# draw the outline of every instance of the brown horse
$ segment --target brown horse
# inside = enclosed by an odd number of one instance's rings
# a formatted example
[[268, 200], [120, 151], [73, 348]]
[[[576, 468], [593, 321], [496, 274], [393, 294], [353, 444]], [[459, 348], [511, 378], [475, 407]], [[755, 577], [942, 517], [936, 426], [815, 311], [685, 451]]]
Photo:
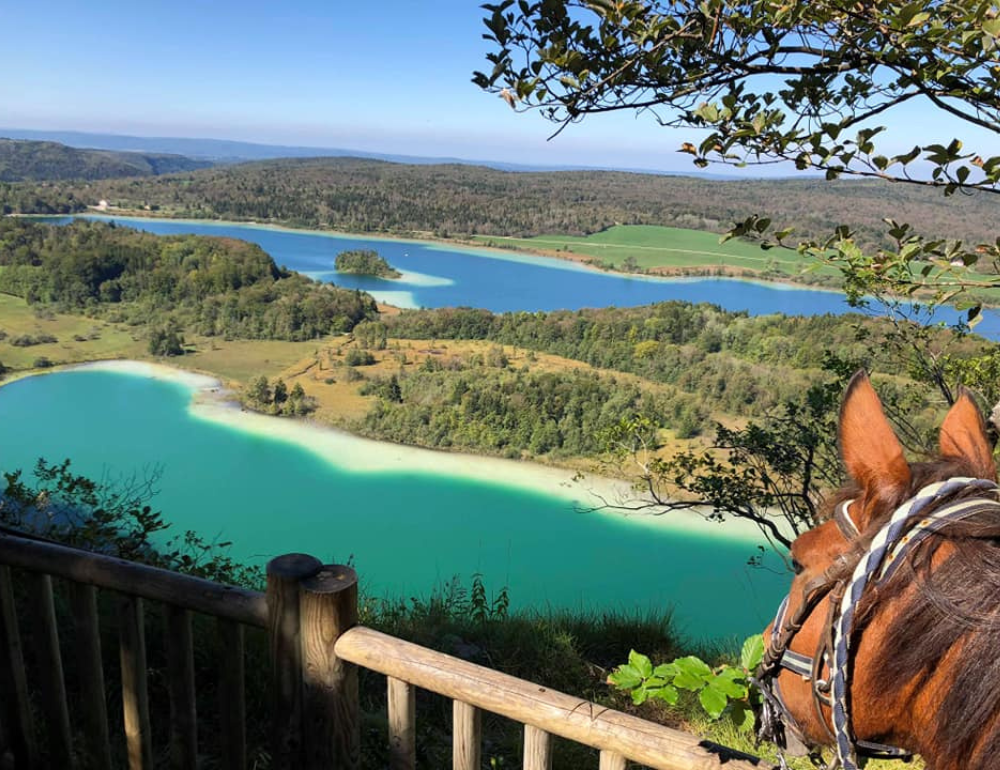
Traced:
[[[855, 767], [855, 756], [891, 754], [893, 747], [921, 755], [932, 770], [1000, 769], [1000, 506], [995, 486], [996, 472], [981, 413], [964, 391], [949, 412], [940, 430], [940, 459], [909, 464], [866, 375], [859, 373], [850, 383], [841, 410], [839, 436], [843, 461], [855, 485], [838, 493], [831, 518], [798, 538], [791, 547], [795, 575], [786, 604], [765, 632], [767, 652], [759, 677], [765, 703], [761, 729], [765, 737], [813, 748], [833, 744], [839, 753], [830, 766]], [[927, 485], [951, 479], [941, 488]]]

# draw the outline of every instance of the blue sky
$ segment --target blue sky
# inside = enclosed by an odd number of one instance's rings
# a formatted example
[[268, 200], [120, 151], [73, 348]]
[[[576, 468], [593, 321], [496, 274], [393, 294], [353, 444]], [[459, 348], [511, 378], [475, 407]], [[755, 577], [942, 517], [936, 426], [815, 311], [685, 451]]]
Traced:
[[[322, 0], [178, 2], [121, 0], [87, 3], [53, 0], [37, 3], [6, 1], [0, 12], [5, 33], [0, 52], [0, 127], [62, 129], [156, 136], [191, 136], [552, 165], [564, 164], [692, 171], [690, 160], [675, 150], [689, 135], [659, 128], [650, 117], [625, 114], [594, 116], [546, 142], [554, 127], [536, 114], [514, 114], [500, 99], [482, 92], [469, 82], [473, 70], [486, 67], [480, 4], [469, 0], [384, 0], [377, 2]], [[901, 126], [934, 128], [930, 116], [916, 112], [902, 116]], [[901, 130], [900, 146], [952, 136], [908, 136], [909, 128]]]

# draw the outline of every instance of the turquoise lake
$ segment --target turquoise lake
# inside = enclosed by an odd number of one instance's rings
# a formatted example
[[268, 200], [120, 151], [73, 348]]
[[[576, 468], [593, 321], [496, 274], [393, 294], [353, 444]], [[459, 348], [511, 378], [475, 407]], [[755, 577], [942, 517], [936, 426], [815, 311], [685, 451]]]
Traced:
[[[775, 313], [791, 315], [841, 314], [853, 311], [840, 293], [721, 278], [671, 279], [621, 275], [596, 271], [572, 262], [550, 258], [448, 246], [426, 242], [336, 235], [241, 224], [128, 218], [92, 217], [161, 234], [191, 233], [239, 238], [257, 243], [281, 265], [337, 285], [368, 291], [382, 301], [402, 307], [472, 306], [499, 312], [634, 306], [668, 300], [715, 303], [723, 308], [757, 315]], [[390, 281], [371, 277], [339, 274], [332, 269], [336, 255], [345, 249], [373, 249], [404, 274], [403, 279]], [[986, 310], [975, 331], [988, 338], [1000, 340], [1000, 314]], [[951, 324], [958, 317], [955, 312], [944, 308], [934, 318]], [[70, 218], [59, 218], [51, 221], [66, 222]]]
[[233, 554], [260, 563], [281, 552], [306, 551], [326, 561], [354, 561], [365, 587], [372, 595], [423, 596], [457, 575], [467, 587], [474, 573], [481, 573], [490, 592], [507, 585], [514, 606], [645, 611], [674, 605], [678, 628], [692, 637], [737, 638], [763, 628], [788, 584], [788, 574], [746, 567], [746, 559], [757, 551], [752, 542], [668, 529], [658, 524], [596, 513], [578, 513], [568, 499], [523, 488], [428, 473], [353, 473], [304, 447], [205, 420], [189, 409], [191, 390], [185, 385], [126, 374], [97, 371], [68, 371], [17, 381], [0, 388], [0, 470], [32, 467], [39, 456], [55, 461], [70, 457], [77, 472], [110, 479], [160, 469], [159, 492], [153, 503], [179, 531], [191, 528], [208, 537], [234, 541]]

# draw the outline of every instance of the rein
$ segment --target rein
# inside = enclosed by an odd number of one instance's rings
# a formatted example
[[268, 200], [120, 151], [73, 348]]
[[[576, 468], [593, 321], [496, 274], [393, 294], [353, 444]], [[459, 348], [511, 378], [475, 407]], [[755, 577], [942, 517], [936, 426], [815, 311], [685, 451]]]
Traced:
[[[837, 752], [828, 768], [858, 769], [858, 757], [909, 759], [910, 753], [898, 748], [854, 738], [849, 707], [849, 685], [851, 638], [856, 610], [868, 587], [879, 587], [889, 580], [915, 547], [950, 522], [958, 521], [989, 509], [1000, 509], [998, 484], [984, 479], [957, 477], [926, 486], [895, 510], [888, 523], [879, 530], [851, 572], [852, 551], [842, 554], [820, 575], [802, 588], [802, 601], [793, 615], [786, 618], [790, 595], [783, 600], [777, 612], [765, 656], [754, 682], [762, 693], [759, 737], [790, 748], [788, 732], [804, 748], [813, 748], [782, 699], [778, 678], [783, 668], [811, 682], [814, 708]], [[812, 658], [789, 649], [792, 640], [821, 601], [829, 595], [830, 601], [824, 632]], [[861, 533], [849, 513], [850, 500], [840, 504], [833, 515], [848, 544], [857, 545]], [[981, 495], [951, 502], [931, 511], [943, 499], [965, 489], [979, 490]], [[831, 725], [827, 725], [822, 706], [831, 708]], [[829, 670], [828, 680], [821, 677], [824, 666]]]

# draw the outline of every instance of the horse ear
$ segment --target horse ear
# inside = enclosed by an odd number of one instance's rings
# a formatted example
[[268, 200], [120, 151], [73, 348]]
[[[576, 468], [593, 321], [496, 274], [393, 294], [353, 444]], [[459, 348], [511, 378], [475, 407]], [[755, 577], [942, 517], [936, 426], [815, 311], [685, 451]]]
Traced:
[[884, 412], [880, 401], [865, 371], [859, 371], [852, 378], [848, 386], [840, 412], [839, 435], [842, 456], [849, 473], [865, 492], [868, 499], [894, 499], [909, 487], [911, 474], [901, 446]]
[[991, 446], [986, 434], [986, 427], [981, 413], [970, 394], [965, 388], [961, 388], [958, 398], [947, 414], [940, 431], [940, 451], [943, 457], [967, 461], [977, 477], [994, 480], [996, 476], [996, 467], [993, 460]]

